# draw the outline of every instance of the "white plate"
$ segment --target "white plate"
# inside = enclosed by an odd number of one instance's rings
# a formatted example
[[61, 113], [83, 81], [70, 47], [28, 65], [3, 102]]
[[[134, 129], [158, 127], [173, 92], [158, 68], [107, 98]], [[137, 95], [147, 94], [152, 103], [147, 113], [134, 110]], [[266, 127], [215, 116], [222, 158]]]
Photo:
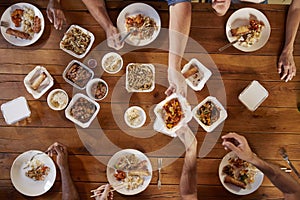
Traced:
[[[54, 163], [52, 159], [46, 154], [40, 151], [36, 150], [31, 150], [26, 152], [25, 152], [18, 156], [14, 161], [10, 172], [11, 180], [15, 188], [21, 193], [28, 196], [38, 196], [43, 194], [47, 192], [53, 185], [55, 181], [56, 177], [56, 168]], [[42, 153], [44, 154], [37, 155], [35, 158], [39, 160], [44, 163], [44, 164], [50, 168], [49, 174], [46, 177], [44, 181], [35, 181], [32, 179], [26, 176], [25, 173], [28, 169], [24, 169], [24, 168], [29, 160], [31, 159], [33, 155], [37, 154], [38, 153]]]
[[[81, 94], [82, 93], [78, 93], [74, 95], [71, 101], [68, 106], [65, 110], [65, 114], [66, 118], [78, 125], [82, 127], [83, 128], [87, 128], [95, 118], [97, 115], [100, 109], [100, 105], [96, 102], [85, 95]], [[70, 112], [71, 108], [78, 99], [82, 97], [92, 103], [96, 106], [96, 110], [92, 116], [88, 121], [84, 123], [76, 119], [72, 116], [71, 116]]]
[[9, 27], [16, 30], [23, 31], [23, 27], [21, 24], [21, 27], [15, 27], [15, 26], [11, 19], [11, 14], [14, 10], [19, 8], [20, 9], [29, 8], [33, 10], [36, 16], [38, 16], [41, 20], [41, 29], [39, 33], [36, 33], [34, 34], [32, 39], [31, 40], [27, 40], [19, 38], [17, 38], [14, 36], [5, 33], [7, 28], [3, 27], [1, 27], [1, 32], [4, 38], [10, 43], [16, 46], [26, 46], [30, 45], [34, 43], [42, 36], [45, 26], [44, 18], [41, 12], [38, 8], [31, 4], [27, 3], [17, 3], [7, 8], [3, 14], [1, 18], [1, 21], [4, 21], [9, 22], [10, 26]]
[[150, 175], [146, 177], [144, 177], [144, 181], [143, 185], [142, 185], [137, 188], [132, 190], [128, 190], [125, 188], [117, 189], [116, 191], [122, 194], [127, 195], [134, 195], [139, 193], [145, 190], [148, 186], [149, 185], [152, 178], [152, 166], [150, 161], [146, 155], [141, 152], [137, 150], [131, 149], [124, 149], [114, 154], [110, 159], [107, 166], [107, 172], [106, 170], [107, 176], [107, 178], [110, 185], [118, 185], [122, 182], [121, 181], [117, 181], [115, 177], [114, 178], [115, 170], [114, 165], [117, 163], [120, 158], [126, 155], [133, 154], [142, 161], [142, 160], [146, 160], [147, 162], [147, 168], [150, 173]]
[[[92, 32], [89, 31], [77, 25], [71, 25], [64, 35], [64, 36], [60, 42], [60, 49], [61, 49], [71, 55], [79, 59], [83, 58], [88, 53], [92, 46], [94, 42], [95, 38]], [[85, 52], [84, 53], [79, 55], [70, 50], [63, 48], [62, 44], [61, 44], [64, 39], [66, 38], [66, 34], [72, 29], [74, 28], [77, 28], [81, 30], [84, 33], [90, 36], [90, 42], [87, 47]]]
[[156, 10], [152, 7], [144, 3], [133, 3], [124, 8], [119, 15], [117, 19], [117, 26], [119, 30], [120, 33], [125, 35], [127, 32], [125, 25], [125, 20], [127, 16], [134, 16], [140, 14], [145, 15], [143, 16], [148, 16], [154, 20], [155, 21], [158, 28], [154, 33], [150, 39], [144, 40], [134, 40], [129, 36], [125, 41], [126, 43], [131, 45], [134, 46], [144, 46], [149, 44], [155, 40], [158, 35], [160, 31], [161, 25], [161, 21], [159, 16]]
[[[132, 106], [130, 107], [126, 110], [124, 115], [124, 119], [127, 125], [132, 128], [139, 128], [143, 126], [146, 120], [146, 114], [145, 112], [141, 107], [137, 106]], [[140, 123], [139, 123], [136, 125], [134, 125], [130, 124], [129, 120], [128, 119], [128, 113], [134, 109], [136, 109], [138, 112], [141, 119], [140, 118]]]
[[269, 38], [271, 31], [270, 23], [269, 22], [267, 18], [263, 13], [256, 9], [252, 8], [241, 8], [233, 13], [229, 18], [226, 25], [226, 35], [230, 43], [231, 42], [237, 39], [233, 36], [232, 35], [230, 30], [233, 28], [236, 28], [240, 26], [247, 25], [249, 24], [249, 18], [250, 16], [254, 16], [256, 17], [258, 21], [262, 21], [265, 25], [261, 33], [261, 38], [255, 43], [249, 47], [245, 47], [240, 45], [238, 42], [233, 45], [236, 48], [242, 51], [247, 52], [252, 52], [257, 50], [263, 47], [267, 42]]
[[203, 76], [198, 84], [199, 85], [194, 86], [191, 80], [189, 80], [193, 78], [191, 77], [189, 77], [185, 79], [187, 83], [192, 89], [196, 91], [200, 91], [204, 86], [205, 84], [208, 80], [212, 74], [210, 70], [205, 67], [202, 63], [195, 58], [193, 58], [184, 66], [181, 72], [182, 74], [186, 72], [190, 67], [192, 65], [196, 66], [198, 68], [199, 74], [200, 72]]
[[236, 186], [228, 183], [224, 183], [224, 179], [226, 175], [226, 174], [222, 172], [224, 166], [228, 165], [230, 163], [228, 162], [229, 158], [231, 158], [235, 157], [235, 153], [231, 151], [232, 152], [230, 152], [224, 156], [219, 166], [219, 178], [224, 187], [230, 192], [234, 194], [241, 195], [246, 195], [251, 193], [255, 191], [259, 188], [263, 181], [264, 175], [261, 171], [258, 170], [257, 174], [255, 175], [255, 179], [253, 183], [247, 185], [246, 189], [243, 189]]
[[[222, 105], [215, 97], [209, 96], [206, 98], [195, 107], [192, 111], [194, 119], [197, 121], [206, 132], [211, 132], [220, 124], [227, 118], [227, 112]], [[220, 114], [219, 117], [219, 119], [210, 126], [203, 124], [197, 116], [197, 110], [208, 101], [211, 101], [219, 110]]]

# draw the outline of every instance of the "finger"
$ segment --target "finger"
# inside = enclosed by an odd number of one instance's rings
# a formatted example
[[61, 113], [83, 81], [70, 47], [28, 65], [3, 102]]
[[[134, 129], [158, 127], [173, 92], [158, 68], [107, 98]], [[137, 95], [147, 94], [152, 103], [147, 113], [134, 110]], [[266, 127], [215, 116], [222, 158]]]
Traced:
[[289, 67], [285, 66], [284, 67], [283, 75], [281, 76], [281, 80], [284, 80], [288, 74], [288, 68]]
[[61, 154], [63, 154], [63, 152], [60, 147], [61, 146], [56, 145], [58, 146], [54, 146], [54, 148], [58, 155]]
[[58, 18], [57, 11], [54, 11], [53, 14], [54, 21], [53, 25], [54, 23], [54, 27], [57, 31], [59, 23]]
[[175, 88], [173, 86], [169, 86], [169, 87], [165, 92], [166, 95], [169, 96], [174, 93]]
[[282, 66], [283, 64], [281, 60], [278, 64], [277, 69], [279, 74], [281, 74], [282, 68]]
[[230, 142], [224, 141], [222, 144], [223, 146], [235, 152], [235, 153], [239, 153], [240, 151], [240, 149]]

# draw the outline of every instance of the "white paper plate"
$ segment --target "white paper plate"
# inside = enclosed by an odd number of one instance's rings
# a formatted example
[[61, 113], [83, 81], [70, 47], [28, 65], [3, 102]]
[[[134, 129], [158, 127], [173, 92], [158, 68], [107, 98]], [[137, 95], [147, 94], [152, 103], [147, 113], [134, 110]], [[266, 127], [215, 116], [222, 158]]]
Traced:
[[252, 52], [257, 50], [263, 47], [267, 42], [269, 38], [271, 31], [270, 23], [269, 22], [267, 18], [263, 13], [256, 9], [252, 8], [241, 8], [233, 13], [229, 18], [226, 24], [226, 35], [230, 43], [231, 42], [237, 39], [233, 36], [232, 35], [230, 30], [233, 28], [236, 28], [240, 26], [247, 25], [249, 24], [249, 18], [255, 16], [258, 20], [263, 22], [265, 26], [262, 30], [261, 34], [261, 38], [255, 43], [249, 47], [245, 47], [240, 45], [238, 42], [233, 45], [236, 48], [242, 51], [247, 52]]
[[[227, 112], [222, 105], [215, 97], [209, 96], [206, 98], [195, 107], [192, 111], [194, 119], [195, 119], [206, 132], [211, 132], [220, 124], [227, 118]], [[219, 119], [210, 126], [208, 126], [201, 122], [199, 118], [197, 116], [197, 110], [208, 101], [211, 101], [218, 108], [220, 113], [219, 118]]]
[[[146, 114], [145, 112], [141, 107], [137, 106], [133, 106], [129, 107], [125, 112], [124, 115], [124, 119], [127, 125], [132, 128], [139, 128], [143, 126], [146, 121]], [[128, 121], [128, 116], [129, 112], [130, 112], [134, 109], [136, 109], [137, 110], [139, 114], [141, 119], [140, 118], [140, 123], [139, 123], [136, 125], [134, 125], [130, 124], [129, 119]]]
[[263, 182], [264, 174], [260, 171], [258, 170], [257, 174], [255, 176], [255, 181], [252, 183], [247, 185], [246, 189], [243, 189], [236, 186], [228, 183], [224, 183], [224, 179], [226, 175], [226, 174], [222, 172], [224, 166], [228, 165], [229, 164], [228, 159], [229, 161], [229, 158], [235, 157], [235, 153], [231, 151], [232, 152], [230, 152], [224, 156], [219, 166], [219, 178], [223, 186], [230, 192], [234, 194], [241, 195], [246, 195], [252, 193], [258, 189], [262, 183]]
[[17, 38], [14, 36], [5, 33], [7, 28], [3, 27], [1, 27], [1, 32], [4, 38], [10, 43], [16, 46], [26, 46], [30, 45], [34, 43], [42, 36], [45, 26], [44, 18], [41, 12], [38, 8], [31, 4], [27, 3], [17, 3], [7, 8], [3, 14], [1, 18], [1, 21], [4, 21], [9, 22], [10, 26], [9, 27], [16, 30], [23, 31], [23, 27], [21, 24], [21, 27], [15, 27], [15, 26], [11, 19], [11, 13], [16, 9], [22, 9], [29, 8], [33, 10], [36, 16], [38, 16], [41, 20], [41, 29], [39, 33], [36, 33], [34, 34], [32, 39], [31, 40], [27, 40], [19, 38]]
[[[47, 192], [53, 185], [55, 181], [56, 177], [56, 169], [55, 165], [53, 161], [48, 155], [42, 152], [37, 150], [31, 150], [26, 152], [25, 152], [18, 156], [14, 161], [10, 172], [11, 180], [15, 188], [21, 193], [28, 196], [38, 196], [43, 194]], [[44, 181], [35, 181], [32, 179], [26, 176], [25, 173], [28, 169], [24, 169], [24, 168], [29, 160], [31, 159], [33, 155], [37, 154], [38, 153], [42, 153], [44, 154], [38, 155], [35, 158], [39, 160], [44, 163], [44, 164], [50, 168], [50, 172], [49, 173], [46, 177]]]
[[119, 32], [124, 36], [127, 32], [125, 25], [125, 20], [127, 16], [134, 16], [140, 14], [145, 15], [143, 16], [148, 16], [153, 19], [154, 19], [158, 28], [154, 33], [150, 39], [144, 40], [134, 40], [129, 36], [125, 41], [126, 43], [131, 45], [134, 46], [144, 46], [149, 44], [155, 40], [158, 35], [160, 31], [161, 25], [161, 21], [159, 16], [156, 10], [152, 7], [144, 3], [133, 3], [124, 8], [119, 15], [117, 19], [117, 26], [119, 30]]
[[131, 149], [124, 149], [114, 154], [110, 159], [107, 166], [107, 170], [106, 172], [108, 181], [110, 185], [118, 185], [122, 182], [121, 181], [117, 181], [115, 177], [114, 178], [115, 170], [114, 165], [117, 163], [120, 158], [126, 155], [132, 154], [136, 154], [134, 155], [141, 160], [147, 160], [147, 168], [150, 173], [150, 175], [146, 177], [144, 177], [144, 181], [143, 185], [142, 185], [137, 188], [132, 190], [128, 190], [125, 188], [123, 188], [116, 190], [118, 192], [125, 195], [134, 195], [139, 193], [145, 190], [148, 186], [149, 185], [152, 178], [152, 166], [150, 161], [146, 155], [141, 152], [137, 150]]

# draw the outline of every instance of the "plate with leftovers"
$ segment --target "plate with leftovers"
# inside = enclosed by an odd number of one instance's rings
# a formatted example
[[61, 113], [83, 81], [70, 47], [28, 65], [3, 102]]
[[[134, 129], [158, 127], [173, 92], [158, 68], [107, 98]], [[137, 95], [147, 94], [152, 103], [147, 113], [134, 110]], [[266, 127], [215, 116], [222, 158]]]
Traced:
[[154, 90], [155, 86], [155, 69], [154, 65], [150, 64], [132, 63], [131, 63], [127, 65], [126, 70], [126, 82], [125, 86], [127, 91], [130, 92], [150, 92]]
[[125, 195], [134, 195], [139, 193], [143, 191], [147, 188], [150, 183], [152, 176], [152, 166], [150, 161], [146, 155], [141, 152], [137, 150], [131, 149], [124, 149], [114, 154], [110, 159], [107, 166], [107, 177], [109, 184], [113, 186], [116, 190], [118, 192]]
[[98, 78], [94, 78], [89, 81], [86, 87], [86, 92], [90, 98], [96, 101], [99, 101], [103, 99], [107, 96], [108, 92], [108, 86], [106, 82], [102, 79]]
[[215, 97], [209, 96], [206, 98], [195, 107], [192, 111], [194, 119], [197, 121], [206, 132], [211, 132], [220, 124], [227, 118], [227, 112], [222, 105]]
[[64, 90], [60, 89], [54, 89], [48, 94], [47, 99], [48, 106], [53, 110], [63, 110], [67, 105], [69, 100], [68, 95]]
[[264, 174], [254, 166], [250, 163], [238, 158], [235, 153], [231, 151], [224, 156], [219, 166], [219, 177], [221, 182], [226, 189], [230, 192], [234, 194], [241, 195], [246, 195], [251, 193], [257, 190], [263, 182]]
[[191, 107], [187, 101], [184, 97], [178, 94], [173, 93], [173, 94], [169, 96], [164, 100], [155, 106], [154, 110], [154, 114], [155, 113], [160, 125], [162, 126], [162, 129], [161, 129], [163, 133], [171, 133], [169, 134], [175, 133], [175, 131], [181, 128], [184, 123], [188, 123], [191, 120], [192, 116]]
[[2, 15], [1, 20], [9, 23], [9, 27], [5, 27], [1, 26], [1, 32], [4, 38], [10, 43], [16, 46], [26, 46], [30, 45], [34, 43], [42, 36], [44, 29], [45, 25], [44, 18], [41, 12], [38, 8], [31, 4], [27, 3], [16, 3], [7, 8]]
[[185, 79], [187, 83], [192, 89], [196, 91], [200, 91], [208, 80], [212, 74], [210, 70], [205, 67], [201, 62], [194, 58], [193, 58], [184, 66], [181, 72], [185, 78]]
[[123, 60], [121, 56], [118, 53], [112, 52], [105, 54], [102, 59], [102, 67], [105, 72], [112, 74], [118, 73], [122, 68], [123, 66]]
[[95, 39], [94, 34], [89, 31], [77, 25], [71, 25], [64, 35], [60, 43], [60, 48], [64, 51], [75, 57], [80, 59], [84, 57], [89, 51], [90, 50]]
[[96, 102], [85, 95], [80, 93], [76, 93], [73, 97], [67, 108], [65, 110], [65, 115], [69, 120], [82, 127], [83, 128], [87, 128], [96, 117], [100, 109], [100, 105]]
[[132, 128], [138, 128], [142, 127], [146, 120], [146, 114], [145, 112], [141, 107], [137, 106], [131, 106], [126, 110], [124, 115], [124, 119], [127, 125]]
[[266, 16], [260, 11], [256, 9], [252, 8], [241, 8], [233, 13], [229, 18], [226, 25], [226, 34], [230, 43], [235, 40], [239, 40], [233, 46], [238, 49], [245, 52], [252, 52], [257, 50], [263, 47], [267, 42], [269, 38], [271, 30], [270, 24]]
[[126, 35], [126, 33], [131, 32], [131, 33], [125, 40], [125, 42], [133, 46], [144, 46], [149, 44], [155, 40], [158, 35], [160, 31], [161, 25], [161, 21], [159, 16], [156, 10], [152, 7], [144, 3], [133, 3], [124, 8], [119, 15], [117, 19], [117, 26], [119, 31], [122, 35]]
[[38, 196], [43, 194], [47, 192], [53, 185], [55, 181], [56, 175], [56, 168], [54, 163], [52, 159], [48, 155], [41, 151], [35, 150], [32, 150], [25, 152], [18, 156], [14, 161], [11, 168], [10, 174], [12, 183], [17, 190], [21, 193], [28, 196]]

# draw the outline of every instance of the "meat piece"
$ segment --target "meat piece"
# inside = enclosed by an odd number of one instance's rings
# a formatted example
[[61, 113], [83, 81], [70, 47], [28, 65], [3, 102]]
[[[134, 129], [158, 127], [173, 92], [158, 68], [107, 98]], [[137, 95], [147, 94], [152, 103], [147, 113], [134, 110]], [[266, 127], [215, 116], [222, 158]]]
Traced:
[[183, 75], [186, 79], [187, 78], [198, 72], [198, 68], [195, 66], [191, 66], [187, 71], [183, 73]]
[[18, 9], [14, 10], [11, 14], [11, 19], [15, 25], [16, 27], [20, 27], [21, 25], [22, 18], [24, 10], [20, 9]]
[[246, 189], [246, 183], [243, 182], [235, 179], [234, 178], [227, 175], [228, 176], [225, 176], [224, 182], [227, 183], [229, 183], [244, 189]]
[[34, 33], [39, 33], [41, 29], [41, 19], [37, 16], [35, 16], [34, 19], [34, 24], [33, 29]]
[[245, 34], [249, 32], [250, 30], [248, 25], [244, 25], [246, 26], [241, 26], [237, 28], [233, 29], [231, 29], [231, 32], [232, 36], [237, 36]]
[[31, 40], [32, 38], [29, 34], [21, 31], [15, 30], [10, 28], [9, 27], [6, 31], [7, 34], [12, 35], [19, 38], [24, 39]]

